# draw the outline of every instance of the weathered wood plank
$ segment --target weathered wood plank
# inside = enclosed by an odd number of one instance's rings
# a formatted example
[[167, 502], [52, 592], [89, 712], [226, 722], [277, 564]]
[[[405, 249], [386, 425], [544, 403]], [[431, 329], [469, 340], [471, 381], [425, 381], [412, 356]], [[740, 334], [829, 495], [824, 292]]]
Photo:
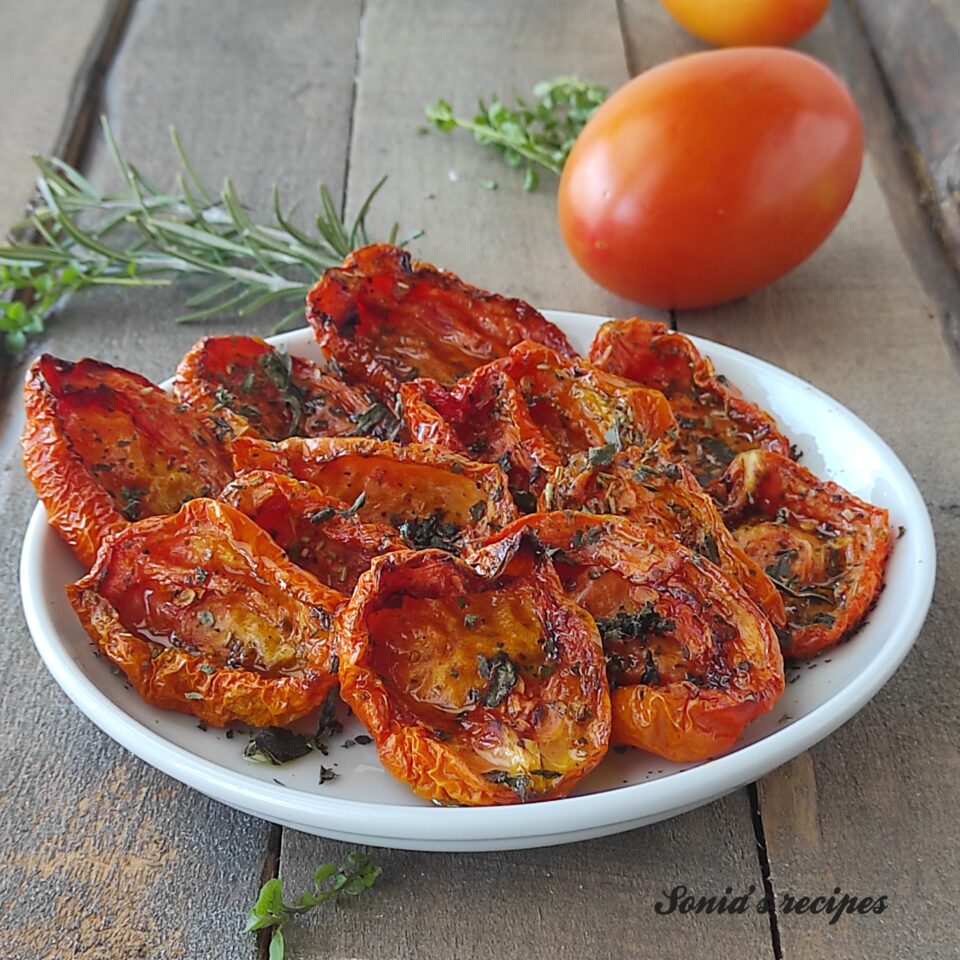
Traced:
[[31, 154], [49, 154], [57, 142], [69, 112], [74, 79], [92, 52], [91, 48], [115, 5], [109, 0], [79, 0], [66, 8], [55, 0], [36, 0], [36, 2], [5, 4], [2, 12], [4, 74], [13, 84], [0, 105], [0, 179], [4, 183], [0, 195], [0, 236], [21, 217], [32, 190], [35, 174]]
[[[626, 834], [565, 846], [497, 853], [447, 854], [380, 850], [375, 855], [384, 872], [376, 887], [357, 901], [303, 919], [285, 934], [292, 956], [328, 960], [363, 957], [367, 960], [499, 960], [509, 958], [590, 958], [594, 960], [646, 960], [651, 957], [772, 958], [767, 921], [752, 910], [742, 916], [656, 915], [655, 908], [676, 885], [684, 884], [697, 896], [722, 894], [727, 886], [746, 893], [752, 883], [762, 896], [745, 790], [694, 813]], [[343, 859], [350, 847], [285, 831], [280, 872], [289, 892], [309, 887], [316, 864]]]
[[[555, 228], [553, 184], [546, 182], [538, 194], [523, 195], [514, 174], [463, 137], [417, 136], [421, 107], [441, 94], [468, 111], [477, 94], [527, 89], [538, 79], [571, 72], [614, 86], [625, 78], [624, 55], [614, 4], [551, 0], [515, 4], [505, 0], [477, 5], [462, 0], [442, 4], [369, 0], [366, 11], [347, 203], [356, 205], [381, 172], [391, 172], [384, 208], [428, 229], [417, 250], [474, 281], [529, 297], [536, 303], [603, 312], [624, 306], [590, 285], [568, 259]], [[701, 810], [627, 835], [558, 848], [474, 855], [379, 852], [385, 874], [379, 886], [357, 903], [308, 920], [290, 930], [287, 941], [293, 956], [389, 958], [489, 958], [502, 956], [623, 958], [649, 956], [653, 942], [659, 955], [771, 956], [767, 921], [754, 913], [738, 918], [656, 917], [653, 904], [678, 882], [707, 893], [761, 886], [751, 816], [745, 790]], [[285, 830], [280, 873], [289, 892], [308, 887], [317, 863], [344, 857], [345, 846]], [[500, 189], [488, 192], [478, 187], [481, 179], [496, 178]]]
[[[0, 662], [6, 692], [0, 703], [0, 762], [8, 773], [0, 793], [0, 856], [5, 864], [0, 889], [9, 934], [0, 954], [18, 958], [115, 958], [254, 957], [255, 938], [242, 933], [243, 916], [259, 885], [271, 825], [216, 804], [134, 759], [88, 723], [62, 695], [40, 663], [24, 627], [15, 583], [20, 542], [34, 499], [18, 462], [19, 398], [11, 394], [1, 401], [7, 416], [0, 439], [0, 617], [7, 626]], [[324, 176], [336, 193], [343, 186], [359, 6], [298, 0], [256, 6], [237, 1], [213, 5], [178, 2], [139, 3], [105, 93], [118, 135], [131, 158], [168, 183], [177, 165], [167, 141], [167, 123], [177, 122], [199, 167], [215, 179], [231, 172], [241, 188], [268, 201], [270, 181], [280, 179], [297, 197], [314, 198], [316, 178]], [[119, 293], [110, 291], [76, 298], [51, 325], [44, 349], [71, 358], [92, 354], [159, 378], [170, 375], [180, 355], [196, 337], [215, 326], [177, 327], [171, 320], [182, 308], [183, 291]], [[102, 153], [94, 151], [91, 176], [104, 183], [107, 169]], [[271, 321], [259, 319], [246, 327], [268, 333]], [[3, 185], [20, 188], [12, 173], [4, 173]]]
[[[406, 227], [423, 227], [427, 234], [412, 248], [425, 258], [462, 273], [474, 283], [527, 298], [539, 307], [614, 313], [622, 304], [590, 283], [568, 257], [555, 223], [556, 177], [544, 171], [542, 187], [531, 195], [522, 190], [520, 173], [507, 167], [498, 155], [477, 145], [466, 132], [423, 134], [425, 106], [441, 97], [451, 102], [458, 114], [473, 117], [478, 99], [498, 92], [504, 99], [528, 95], [537, 81], [575, 72], [585, 80], [615, 88], [627, 78], [613, 1], [551, 4], [540, 1], [531, 3], [367, 4], [351, 159], [348, 202], [355, 210], [372, 184], [386, 172], [390, 178], [382, 193], [382, 210], [401, 219]], [[483, 180], [497, 183], [495, 191], [481, 188]]]
[[[833, 16], [804, 41], [801, 48], [848, 71], [863, 110], [871, 149], [883, 155], [868, 158], [854, 201], [833, 237], [806, 263], [770, 287], [732, 305], [678, 316], [679, 328], [728, 343], [779, 364], [818, 385], [858, 412], [894, 447], [918, 481], [930, 507], [938, 537], [940, 575], [931, 615], [917, 646], [901, 670], [872, 703], [831, 738], [759, 782], [761, 810], [775, 894], [830, 895], [837, 886], [856, 896], [888, 896], [889, 909], [881, 916], [846, 917], [831, 927], [823, 917], [780, 913], [777, 921], [785, 958], [866, 958], [937, 957], [951, 955], [959, 922], [957, 867], [960, 837], [954, 816], [941, 802], [959, 789], [956, 714], [948, 708], [958, 644], [952, 621], [959, 603], [960, 551], [956, 480], [960, 473], [960, 428], [957, 421], [960, 387], [937, 315], [942, 307], [926, 299], [899, 242], [874, 173], [875, 164], [889, 172], [897, 167], [889, 152], [898, 150], [880, 97], [863, 97], [866, 50], [843, 4], [834, 4]], [[662, 59], [693, 46], [655, 7], [630, 3], [636, 14], [635, 56]], [[900, 227], [909, 233], [923, 225], [904, 216]], [[890, 190], [903, 190], [902, 178]]]
[[885, 81], [907, 139], [904, 146], [926, 194], [925, 199], [952, 254], [955, 266], [960, 270], [960, 120], [956, 108], [957, 92], [960, 88], [960, 6], [950, 0], [935, 0], [920, 4], [905, 4], [890, 0], [851, 0], [850, 5], [867, 35], [884, 74]]

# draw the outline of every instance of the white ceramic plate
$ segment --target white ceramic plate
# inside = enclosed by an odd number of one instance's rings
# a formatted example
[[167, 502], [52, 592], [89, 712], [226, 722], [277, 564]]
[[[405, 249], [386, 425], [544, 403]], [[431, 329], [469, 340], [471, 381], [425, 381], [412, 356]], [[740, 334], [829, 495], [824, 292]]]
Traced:
[[[44, 508], [38, 504], [26, 533], [21, 558], [21, 591], [26, 618], [38, 649], [55, 680], [82, 711], [106, 733], [153, 766], [231, 807], [307, 832], [357, 843], [422, 850], [496, 850], [556, 844], [619, 832], [670, 817], [720, 797], [780, 765], [832, 732], [861, 708], [892, 675], [913, 644], [929, 607], [935, 575], [935, 549], [929, 517], [915, 484], [897, 457], [864, 423], [823, 392], [776, 367], [719, 344], [697, 340], [698, 345], [747, 396], [772, 412], [803, 452], [803, 463], [821, 476], [836, 481], [860, 497], [889, 510], [892, 525], [906, 528], [890, 559], [885, 589], [866, 626], [850, 641], [790, 674], [785, 694], [772, 712], [751, 725], [737, 750], [701, 765], [674, 764], [635, 750], [609, 756], [572, 797], [530, 805], [487, 808], [438, 808], [421, 801], [381, 768], [372, 745], [342, 745], [362, 730], [351, 718], [342, 736], [333, 738], [328, 758], [315, 753], [280, 767], [255, 764], [241, 758], [246, 736], [227, 739], [222, 730], [200, 730], [193, 718], [148, 707], [94, 651], [66, 599], [63, 586], [83, 574], [72, 555], [46, 523]], [[547, 314], [583, 352], [603, 318], [555, 311]], [[311, 333], [301, 329], [273, 340], [291, 352], [318, 357]], [[321, 786], [317, 781], [321, 761], [341, 776]]]

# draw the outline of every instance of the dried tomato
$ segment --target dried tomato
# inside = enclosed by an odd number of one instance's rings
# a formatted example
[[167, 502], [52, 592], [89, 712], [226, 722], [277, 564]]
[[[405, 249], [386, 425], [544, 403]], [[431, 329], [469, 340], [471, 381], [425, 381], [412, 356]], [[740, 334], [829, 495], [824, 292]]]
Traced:
[[563, 333], [526, 302], [489, 293], [466, 284], [459, 277], [411, 259], [409, 252], [388, 244], [376, 244], [351, 253], [341, 268], [328, 269], [307, 296], [307, 316], [324, 351], [342, 368], [350, 382], [367, 387], [388, 404], [392, 402], [400, 383], [420, 377], [430, 377], [448, 386], [483, 363], [506, 354], [510, 347], [525, 339], [540, 341], [569, 356], [576, 355]]
[[351, 511], [348, 503], [326, 495], [311, 483], [267, 471], [253, 471], [241, 475], [223, 490], [220, 498], [252, 519], [283, 549], [291, 560], [328, 586], [348, 594], [354, 589], [358, 576], [368, 568], [373, 557], [393, 550], [404, 549], [404, 545], [393, 528], [382, 524], [364, 523]]
[[536, 498], [554, 469], [560, 465], [560, 457], [535, 424], [517, 384], [496, 364], [487, 364], [465, 377], [449, 390], [434, 380], [420, 379], [402, 385], [400, 391], [404, 420], [415, 442], [438, 444], [482, 462], [499, 464], [508, 476], [511, 491], [519, 504], [535, 510]]
[[261, 338], [242, 336], [203, 337], [184, 357], [178, 367], [174, 385], [175, 396], [206, 416], [217, 435], [224, 439], [245, 435], [280, 441], [289, 436], [329, 436], [365, 433], [376, 436], [396, 428], [396, 420], [382, 404], [375, 404], [361, 391], [346, 384], [306, 358], [281, 353]]
[[404, 447], [394, 443], [357, 438], [292, 438], [277, 444], [240, 437], [232, 446], [236, 471], [261, 470], [284, 473], [316, 485], [325, 494], [347, 502], [364, 523], [390, 524], [410, 547], [419, 548], [437, 547], [455, 552], [468, 547], [515, 518], [518, 514], [508, 493], [505, 475], [496, 465], [478, 464], [450, 451], [413, 444]]
[[216, 496], [232, 476], [227, 455], [196, 414], [138, 374], [91, 359], [69, 362], [44, 354], [30, 367], [25, 384], [26, 427], [22, 440], [24, 465], [52, 524], [85, 566], [90, 567], [105, 536], [140, 518], [171, 513], [192, 497]]
[[769, 451], [752, 451], [737, 456], [722, 479], [725, 520], [747, 554], [763, 568], [783, 594], [787, 620], [780, 636], [785, 656], [805, 660], [832, 646], [860, 625], [882, 589], [885, 564], [892, 545], [887, 511], [860, 500], [835, 483], [819, 480], [813, 473], [788, 458]]
[[717, 480], [738, 452], [755, 448], [769, 449], [789, 456], [791, 452], [790, 441], [778, 428], [774, 419], [757, 405], [745, 400], [725, 376], [715, 374], [711, 361], [703, 356], [686, 336], [672, 331], [663, 323], [634, 319], [607, 322], [597, 333], [589, 351], [589, 359], [603, 369], [664, 393], [676, 418], [678, 439], [674, 446], [674, 455], [688, 463], [700, 483], [707, 487]]
[[645, 447], [662, 438], [676, 426], [669, 405], [659, 391], [648, 389], [605, 371], [581, 358], [571, 360], [540, 344], [527, 342], [514, 347], [507, 357], [497, 363], [518, 385], [535, 423], [563, 460], [577, 453], [595, 449], [634, 446]]
[[200, 498], [185, 505], [176, 515], [151, 518], [132, 525], [106, 541], [90, 574], [67, 588], [68, 596], [85, 629], [100, 651], [125, 673], [129, 682], [149, 704], [194, 715], [218, 727], [234, 720], [257, 726], [286, 726], [322, 704], [337, 681], [331, 617], [344, 598], [292, 563], [256, 524], [226, 504]]
[[685, 465], [665, 459], [655, 451], [645, 454], [636, 448], [616, 453], [604, 465], [592, 464], [583, 457], [554, 473], [543, 497], [543, 505], [547, 510], [569, 509], [624, 516], [655, 528], [663, 535], [674, 538], [698, 555], [719, 566], [733, 581], [738, 582], [776, 627], [785, 624], [784, 603], [777, 588], [760, 566], [747, 555], [725, 525], [717, 507]]
[[494, 578], [484, 578], [459, 559], [439, 551], [393, 553], [375, 560], [338, 620], [341, 695], [374, 736], [382, 764], [422, 797], [443, 803], [478, 805], [512, 803], [564, 796], [606, 753], [610, 730], [610, 706], [600, 642], [590, 616], [565, 598], [550, 561], [524, 549], [515, 553]]
[[697, 761], [716, 756], [731, 748], [750, 721], [772, 708], [784, 688], [783, 662], [775, 630], [739, 586], [715, 566], [650, 527], [620, 517], [556, 512], [521, 518], [487, 543], [483, 567], [494, 570], [525, 541], [552, 559], [567, 595], [593, 615], [603, 641], [613, 708], [612, 740], [640, 747], [673, 761]]

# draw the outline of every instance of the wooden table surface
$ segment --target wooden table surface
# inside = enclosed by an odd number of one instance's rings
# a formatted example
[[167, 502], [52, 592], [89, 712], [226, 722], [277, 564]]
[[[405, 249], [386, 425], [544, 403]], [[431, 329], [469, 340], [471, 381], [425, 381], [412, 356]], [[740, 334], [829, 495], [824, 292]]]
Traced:
[[[827, 19], [799, 45], [845, 75], [864, 113], [869, 151], [854, 201], [836, 232], [808, 262], [771, 287], [723, 308], [675, 315], [678, 328], [740, 347], [808, 379], [854, 410], [890, 443], [914, 475], [929, 506], [939, 545], [939, 581], [927, 625], [902, 669], [867, 707], [827, 740], [747, 789], [675, 819], [610, 839], [534, 851], [462, 855], [383, 851], [381, 884], [357, 904], [328, 909], [289, 929], [288, 956], [295, 958], [776, 958], [956, 958], [960, 936], [960, 770], [956, 664], [960, 653], [960, 392], [955, 335], [958, 319], [960, 4], [953, 0], [916, 4], [887, 0], [836, 0]], [[636, 312], [591, 284], [568, 260], [555, 229], [553, 183], [525, 196], [513, 176], [465, 136], [419, 135], [424, 105], [441, 95], [468, 110], [478, 94], [527, 90], [537, 80], [568, 72], [615, 88], [629, 76], [698, 45], [671, 23], [655, 0], [445, 0], [220, 0], [215, 4], [182, 0], [0, 0], [6, 94], [0, 103], [0, 228], [14, 222], [33, 189], [29, 153], [59, 151], [105, 185], [111, 174], [91, 119], [105, 109], [126, 152], [148, 173], [165, 180], [174, 168], [166, 127], [175, 122], [202, 173], [215, 182], [228, 174], [264, 214], [273, 180], [292, 198], [310, 199], [320, 177], [351, 212], [382, 173], [390, 173], [374, 219], [427, 229], [415, 251], [483, 285], [524, 297], [538, 305], [604, 313]], [[264, 877], [279, 874], [292, 891], [306, 886], [315, 864], [344, 855], [343, 845], [279, 828], [221, 806], [148, 767], [112, 742], [71, 705], [42, 667], [23, 622], [16, 584], [20, 540], [35, 499], [18, 462], [20, 362], [5, 370], [0, 401], [0, 622], [4, 623], [0, 814], [1, 956], [11, 958], [252, 958], [265, 955], [265, 944], [242, 932], [243, 915]], [[201, 332], [268, 329], [270, 317], [182, 327], [173, 324], [181, 293], [87, 294], [68, 304], [24, 362], [42, 348], [69, 358], [90, 354], [161, 379]], [[883, 916], [850, 916], [833, 925], [811, 915], [656, 916], [653, 903], [680, 882], [701, 895], [749, 888], [812, 896], [834, 890], [888, 898]]]

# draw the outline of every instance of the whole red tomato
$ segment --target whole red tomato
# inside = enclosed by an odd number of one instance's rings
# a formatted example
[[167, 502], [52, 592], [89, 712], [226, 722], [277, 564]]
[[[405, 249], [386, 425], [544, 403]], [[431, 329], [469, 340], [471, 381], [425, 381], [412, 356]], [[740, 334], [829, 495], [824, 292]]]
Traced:
[[770, 283], [808, 257], [832, 231], [852, 197], [861, 166], [863, 143], [861, 120], [848, 90], [825, 66], [802, 54], [774, 48], [746, 48], [693, 54], [649, 70], [620, 89], [596, 112], [576, 141], [560, 181], [558, 207], [560, 226], [567, 246], [582, 268], [602, 286], [628, 299], [661, 308], [697, 308], [729, 301]]
[[829, 0], [661, 0], [662, 4], [684, 28], [706, 42], [718, 46], [787, 45], [810, 31], [822, 17], [829, 4]]

